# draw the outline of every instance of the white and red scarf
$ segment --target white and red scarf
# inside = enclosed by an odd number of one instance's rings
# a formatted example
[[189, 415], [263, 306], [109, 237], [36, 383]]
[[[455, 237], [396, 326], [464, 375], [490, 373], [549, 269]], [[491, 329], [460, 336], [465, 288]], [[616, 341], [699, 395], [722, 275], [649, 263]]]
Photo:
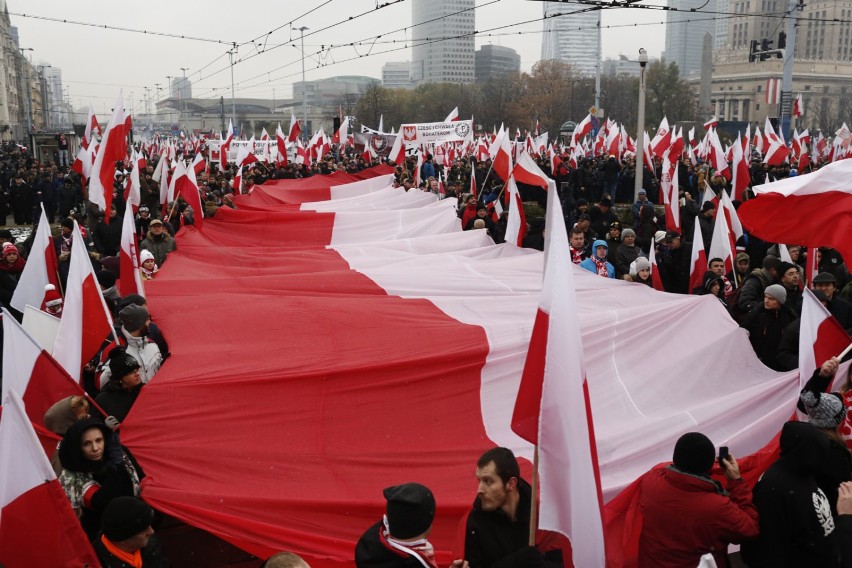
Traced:
[[435, 558], [433, 546], [426, 538], [415, 541], [404, 542], [393, 538], [390, 534], [388, 521], [385, 515], [383, 521], [384, 527], [380, 529], [380, 538], [383, 544], [395, 550], [411, 556], [418, 560], [424, 568], [438, 568]]

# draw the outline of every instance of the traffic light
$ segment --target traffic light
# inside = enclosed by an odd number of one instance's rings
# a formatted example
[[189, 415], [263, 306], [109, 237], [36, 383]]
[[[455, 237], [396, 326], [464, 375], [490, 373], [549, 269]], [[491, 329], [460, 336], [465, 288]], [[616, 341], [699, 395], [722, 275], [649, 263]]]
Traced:
[[766, 52], [772, 49], [772, 45], [774, 41], [766, 39], [761, 40], [761, 47], [760, 60], [763, 61], [768, 59], [772, 57], [771, 55]]
[[752, 40], [751, 43], [749, 55], [749, 62], [754, 62], [758, 60], [757, 52], [759, 51], [759, 40]]
[[780, 32], [778, 38], [778, 49], [784, 49], [786, 46], [786, 33], [784, 32]]

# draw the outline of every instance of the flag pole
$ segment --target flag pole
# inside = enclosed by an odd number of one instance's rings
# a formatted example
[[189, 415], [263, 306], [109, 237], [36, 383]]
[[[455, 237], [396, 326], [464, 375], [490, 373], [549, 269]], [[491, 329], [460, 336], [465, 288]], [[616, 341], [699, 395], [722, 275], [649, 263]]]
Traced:
[[539, 453], [538, 445], [534, 445], [534, 454], [531, 487], [531, 503], [530, 516], [529, 539], [528, 543], [532, 548], [536, 543], [536, 536], [538, 520], [538, 475]]
[[838, 360], [842, 360], [852, 349], [852, 343], [851, 343], [837, 356]]

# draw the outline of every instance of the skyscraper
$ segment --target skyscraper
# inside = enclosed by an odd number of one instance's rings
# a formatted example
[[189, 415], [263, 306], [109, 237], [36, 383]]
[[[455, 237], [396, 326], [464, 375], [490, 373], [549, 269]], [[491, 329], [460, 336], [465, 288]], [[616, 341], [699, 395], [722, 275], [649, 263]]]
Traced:
[[663, 54], [663, 59], [666, 64], [673, 62], [677, 64], [682, 77], [700, 73], [702, 64], [703, 38], [707, 32], [716, 37], [716, 25], [710, 16], [697, 16], [688, 10], [699, 8], [707, 4], [706, 0], [668, 0], [667, 5], [671, 10], [666, 12], [665, 48]]
[[556, 2], [544, 2], [543, 7], [545, 19], [542, 40], [542, 60], [557, 60], [567, 62], [583, 75], [594, 75], [600, 56], [600, 37], [599, 32], [600, 10], [588, 11], [589, 6], [573, 5]]
[[412, 7], [413, 42], [412, 53], [411, 77], [413, 84], [440, 82], [463, 83], [473, 83], [475, 78], [474, 69], [475, 32], [474, 0], [413, 0]]
[[521, 57], [515, 50], [507, 47], [488, 44], [490, 45], [483, 45], [475, 54], [475, 68], [476, 82], [486, 82], [504, 77], [508, 75], [517, 75], [520, 71]]

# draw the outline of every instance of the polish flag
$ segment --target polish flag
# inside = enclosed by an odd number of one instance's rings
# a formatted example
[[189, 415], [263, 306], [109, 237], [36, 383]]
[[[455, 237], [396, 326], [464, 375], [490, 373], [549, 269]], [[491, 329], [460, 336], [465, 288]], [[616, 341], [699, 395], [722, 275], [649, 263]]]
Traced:
[[732, 189], [735, 200], [744, 201], [745, 193], [751, 182], [751, 177], [749, 167], [749, 160], [744, 154], [739, 134], [737, 140], [732, 146], [733, 152], [733, 156], [732, 165], [733, 169], [732, 182]]
[[789, 148], [778, 139], [771, 141], [764, 157], [764, 163], [765, 163], [771, 166], [775, 165], [779, 165], [787, 161], [790, 154]]
[[97, 566], [101, 564], [90, 544], [27, 417], [22, 400], [17, 392], [11, 391], [3, 399], [3, 414], [0, 423], [0, 548], [4, 565], [10, 567], [63, 566]]
[[665, 291], [664, 287], [658, 268], [655, 255], [655, 248], [656, 248], [653, 244], [650, 248], [649, 261], [651, 265], [651, 276], [652, 284], [653, 288], [659, 291]]
[[397, 135], [395, 138], [387, 159], [394, 162], [397, 165], [401, 165], [405, 160], [405, 147], [403, 144], [401, 135]]
[[310, 163], [310, 160], [307, 151], [304, 147], [298, 137], [295, 142], [296, 146], [296, 163], [301, 164]]
[[334, 134], [332, 138], [332, 143], [338, 145], [345, 144], [348, 139], [348, 133], [349, 119], [347, 115], [343, 120], [338, 130]]
[[46, 350], [7, 311], [3, 310], [3, 372], [2, 397], [6, 397], [11, 389], [21, 394], [26, 406], [26, 412], [38, 434], [42, 445], [48, 454], [52, 454], [60, 438], [45, 428], [44, 417], [47, 410], [57, 401], [72, 395], [87, 396], [84, 390]]
[[708, 130], [712, 128], [716, 128], [718, 125], [718, 118], [714, 115], [715, 116], [703, 124], [705, 130]]
[[[726, 211], [725, 207], [721, 207], [717, 210], [711, 242], [709, 250], [708, 259], [720, 258], [724, 261], [726, 273], [731, 272], [734, 266], [734, 255], [731, 243], [731, 237], [728, 226]], [[705, 262], [705, 271], [707, 266]]]
[[191, 168], [185, 168], [181, 176], [176, 175], [175, 190], [176, 196], [182, 196], [186, 202], [192, 209], [194, 213], [194, 225], [197, 229], [201, 230], [203, 226], [203, 220], [204, 212], [200, 197], [195, 171]]
[[661, 186], [665, 209], [666, 219], [666, 226], [668, 230], [680, 234], [682, 229], [680, 219], [679, 188], [679, 162], [675, 162], [674, 167], [671, 173], [663, 173]]
[[545, 264], [540, 305], [537, 312], [512, 419], [512, 431], [537, 446], [540, 486], [539, 529], [560, 532], [571, 541], [573, 566], [605, 566], [602, 493], [590, 399], [582, 358], [583, 343], [580, 331], [574, 276], [566, 230], [554, 182], [547, 179], [548, 195], [545, 247]]
[[98, 352], [103, 342], [110, 334], [114, 334], [112, 317], [107, 307], [93, 269], [79, 226], [75, 221], [72, 236], [72, 245], [63, 312], [52, 353], [53, 356], [75, 380], [80, 381], [82, 367]]
[[171, 190], [172, 185], [169, 173], [168, 157], [161, 156], [160, 161], [158, 164], [158, 169], [162, 163], [162, 171], [160, 179], [160, 204], [163, 205], [172, 200], [173, 198]]
[[732, 176], [719, 138], [717, 133], [714, 129], [710, 134], [709, 138], [710, 146], [710, 151], [713, 168], [726, 178], [730, 180]]
[[509, 138], [505, 131], [493, 157], [492, 169], [502, 180], [507, 181], [513, 168], [512, 159], [512, 150]]
[[717, 209], [725, 209], [732, 249], [736, 251], [736, 242], [744, 235], [744, 231], [736, 209], [727, 191], [722, 191], [718, 204]]
[[510, 176], [505, 189], [509, 198], [509, 213], [507, 221], [505, 237], [505, 242], [521, 247], [527, 231], [527, 225], [522, 201], [513, 176]]
[[30, 254], [11, 299], [10, 306], [23, 313], [27, 304], [40, 309], [44, 299], [46, 285], [53, 284], [56, 290], [61, 290], [58, 275], [58, 262], [51, 234], [50, 227], [42, 204], [41, 215], [36, 231], [36, 235], [32, 245]]
[[801, 91], [794, 100], [793, 103], [791, 114], [792, 117], [802, 117], [804, 109], [803, 98]]
[[247, 145], [242, 145], [240, 146], [235, 159], [235, 163], [239, 166], [245, 166], [259, 161], [254, 153], [255, 140], [253, 136], [252, 136]]
[[230, 148], [231, 142], [233, 141], [234, 135], [233, 125], [231, 119], [229, 119], [229, 124], [227, 134], [220, 145], [219, 154], [219, 167], [222, 172], [226, 171], [227, 167], [227, 154]]
[[670, 130], [669, 124], [666, 117], [664, 115], [656, 134], [651, 142], [651, 149], [654, 155], [661, 158], [671, 143]]
[[81, 145], [84, 149], [88, 148], [91, 143], [94, 139], [96, 135], [100, 135], [100, 127], [92, 104], [90, 102], [86, 125]]
[[475, 175], [475, 170], [472, 170], [470, 180], [470, 191], [471, 195], [478, 199], [478, 190]]
[[852, 258], [852, 242], [849, 238], [848, 229], [852, 224], [852, 160], [841, 160], [830, 164], [812, 173], [785, 179], [755, 187], [754, 191], [760, 197], [746, 201], [740, 208], [739, 215], [745, 228], [757, 237], [770, 242], [792, 242], [801, 243], [808, 247], [833, 247], [845, 258]]
[[281, 166], [285, 166], [288, 164], [287, 151], [287, 145], [286, 138], [279, 122], [276, 129], [276, 140], [277, 154], [275, 161]]
[[577, 124], [573, 133], [573, 143], [577, 144], [576, 143], [581, 140], [591, 131], [592, 123], [592, 119], [591, 114], [587, 114], [587, 116], [578, 124]]
[[813, 288], [813, 279], [819, 272], [819, 252], [817, 248], [812, 247], [807, 249], [807, 264], [805, 267], [805, 280], [809, 288]]
[[92, 168], [89, 186], [89, 200], [105, 212], [104, 221], [109, 222], [109, 212], [112, 201], [115, 172], [115, 165], [117, 161], [127, 159], [127, 139], [129, 115], [125, 113], [122, 90], [120, 90], [115, 105], [112, 116], [106, 128]]
[[126, 207], [124, 216], [121, 236], [119, 256], [120, 262], [120, 290], [122, 297], [134, 293], [145, 297], [144, 286], [140, 272], [138, 240], [132, 207]]
[[263, 127], [260, 139], [261, 143], [269, 140], [269, 135], [265, 128], [266, 127]]
[[191, 166], [194, 171], [196, 175], [204, 171], [206, 167], [206, 163], [201, 153], [197, 153], [194, 157]]
[[100, 145], [96, 142], [92, 142], [88, 147], [80, 149], [74, 162], [72, 165], [72, 170], [78, 173], [81, 177], [81, 186], [85, 189], [87, 181], [91, 178], [91, 171]]
[[756, 126], [755, 131], [753, 142], [753, 146], [754, 150], [763, 155], [765, 145], [764, 142], [764, 137], [760, 130], [760, 128]]
[[242, 194], [242, 186], [243, 166], [240, 166], [237, 173], [233, 179], [233, 186], [232, 190], [235, 195], [239, 195]]
[[297, 140], [300, 136], [302, 132], [301, 126], [294, 113], [291, 112], [291, 116], [290, 127], [288, 137], [288, 142], [293, 142]]
[[459, 120], [459, 116], [458, 107], [455, 107], [449, 114], [445, 119], [444, 122], [452, 122], [457, 121]]
[[700, 228], [700, 224], [696, 222], [694, 225], [694, 232], [690, 265], [689, 289], [690, 293], [702, 286], [703, 276], [707, 270], [708, 264], [708, 259], [704, 247], [703, 239]]
[[804, 289], [803, 297], [799, 341], [799, 374], [800, 390], [804, 386], [815, 370], [831, 357], [838, 356], [852, 341], [840, 324], [814, 295], [809, 289]]

